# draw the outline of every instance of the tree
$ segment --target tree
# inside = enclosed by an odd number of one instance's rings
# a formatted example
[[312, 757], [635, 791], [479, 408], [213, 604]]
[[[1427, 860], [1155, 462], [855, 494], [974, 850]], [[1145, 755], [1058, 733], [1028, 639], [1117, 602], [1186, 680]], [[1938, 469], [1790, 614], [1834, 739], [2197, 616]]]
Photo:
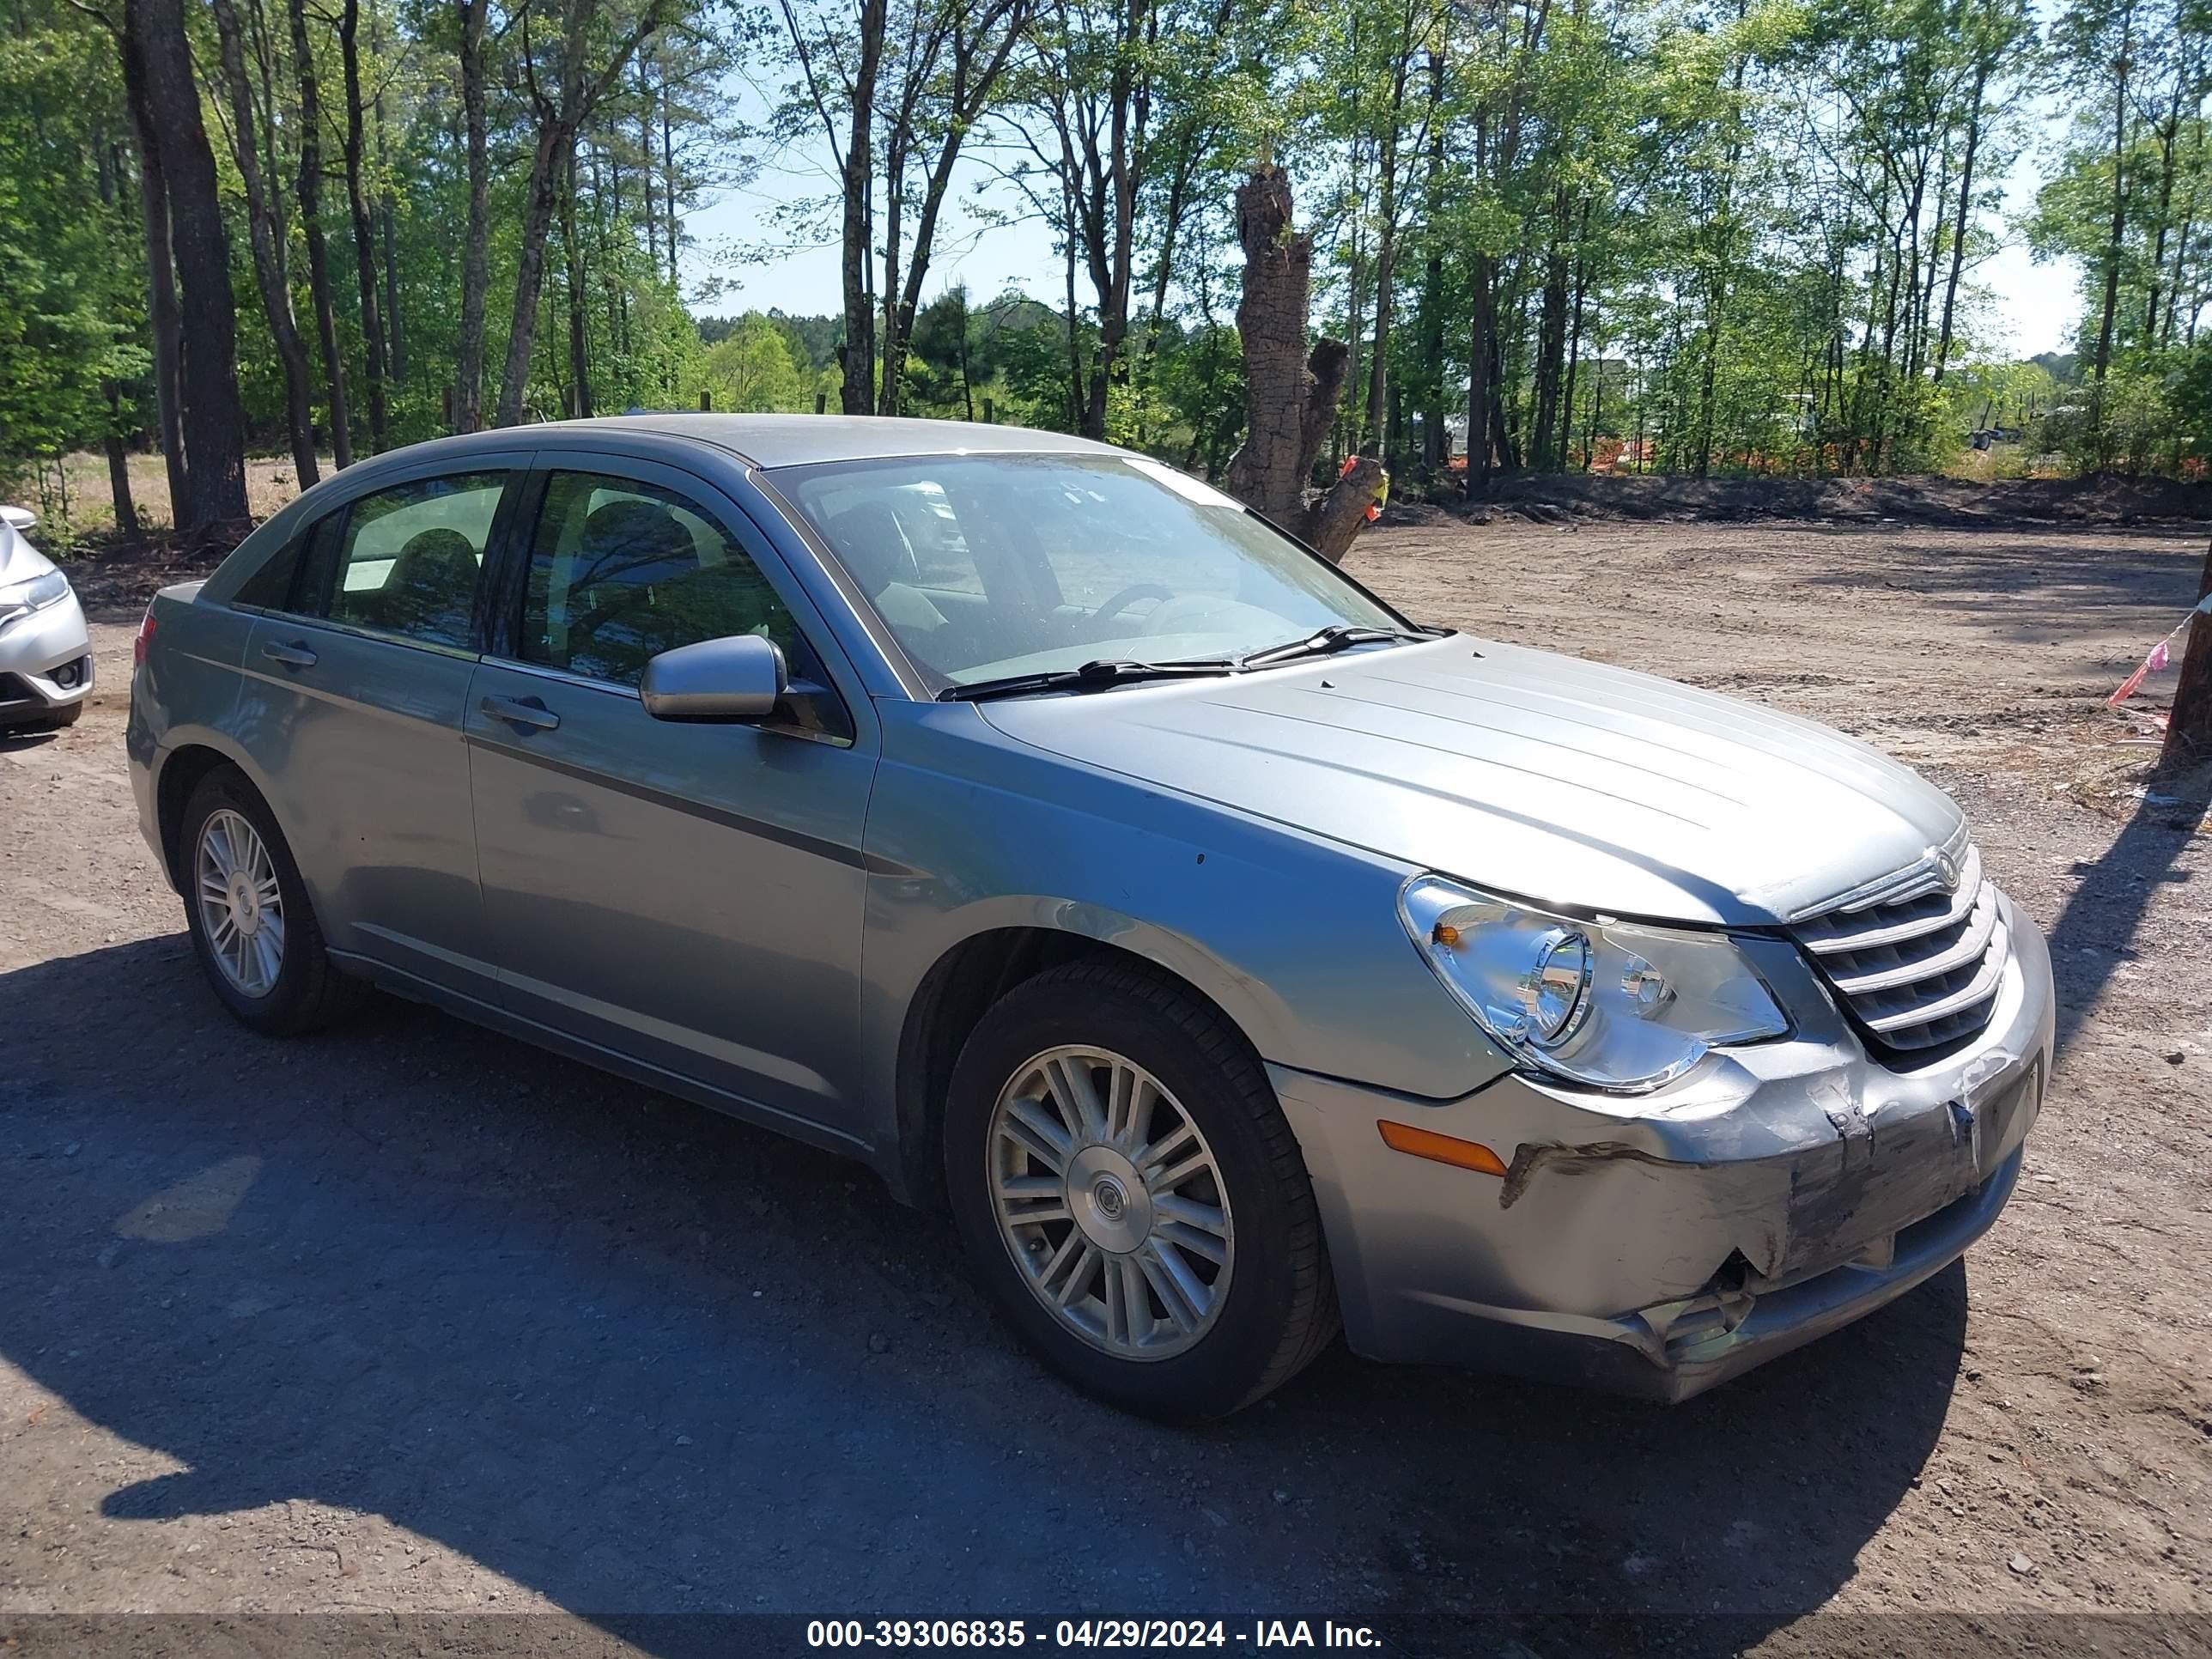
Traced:
[[194, 319], [179, 374], [180, 436], [187, 459], [185, 501], [176, 511], [177, 528], [188, 534], [204, 534], [221, 526], [241, 525], [247, 516], [244, 464], [245, 424], [237, 379], [235, 312], [229, 277], [228, 244], [221, 210], [214, 157], [203, 122], [181, 0], [125, 0], [123, 51], [165, 183], [171, 246], [179, 280], [181, 310]]
[[778, 0], [789, 45], [800, 71], [805, 101], [822, 127], [840, 186], [841, 276], [844, 316], [841, 406], [846, 415], [872, 413], [875, 402], [874, 306], [870, 288], [877, 96], [888, 19], [887, 0], [860, 0], [848, 7], [838, 0], [802, 12], [803, 0]]
[[599, 0], [563, 0], [558, 37], [533, 42], [530, 10], [520, 13], [520, 64], [537, 131], [521, 225], [514, 301], [495, 424], [512, 427], [522, 419], [544, 271], [545, 251], [556, 199], [578, 132], [620, 78], [638, 46], [661, 26], [669, 0], [646, 0], [641, 9], [618, 19], [607, 17]]
[[462, 257], [460, 320], [455, 371], [454, 428], [463, 433], [481, 427], [486, 301], [489, 286], [489, 167], [483, 55], [487, 15], [491, 0], [454, 0], [459, 40], [457, 66], [463, 109], [467, 197], [466, 223]]
[[372, 451], [389, 447], [390, 430], [386, 392], [386, 344], [380, 295], [373, 222], [370, 214], [364, 134], [365, 109], [359, 49], [360, 0], [343, 0], [337, 28], [346, 107], [343, 155], [358, 283], [360, 321], [365, 366], [364, 380]]
[[1362, 526], [1383, 472], [1379, 462], [1369, 457], [1356, 460], [1320, 498], [1308, 506], [1304, 493], [1344, 386], [1349, 352], [1342, 343], [1323, 338], [1307, 354], [1306, 337], [1313, 243], [1311, 234], [1291, 231], [1292, 200], [1287, 174], [1279, 167], [1262, 162], [1237, 193], [1238, 234], [1246, 258], [1244, 290], [1237, 320], [1243, 347], [1247, 420], [1246, 442], [1229, 468], [1229, 488], [1252, 507], [1340, 563]]
[[792, 355], [782, 331], [770, 319], [757, 312], [740, 318], [733, 331], [707, 350], [699, 371], [699, 386], [709, 393], [715, 410], [738, 412], [795, 411], [811, 406], [807, 384]]
[[350, 416], [344, 363], [337, 331], [321, 203], [322, 162], [320, 88], [307, 22], [306, 0], [288, 0], [288, 15], [298, 96], [298, 197], [313, 307], [323, 369], [328, 420], [335, 466], [342, 470], [352, 463]]
[[[989, 106], [1029, 17], [1030, 0], [902, 0], [904, 37], [892, 117], [884, 131], [886, 202], [884, 217], [882, 373], [878, 409], [884, 416], [901, 413], [905, 356], [933, 249], [936, 228], [963, 141]], [[899, 266], [909, 172], [920, 166], [921, 193], [911, 248]], [[934, 150], [923, 166], [916, 159], [926, 146]]]
[[213, 9], [219, 33], [221, 76], [231, 116], [231, 145], [246, 200], [255, 276], [273, 343], [281, 362], [286, 395], [286, 422], [298, 483], [302, 489], [313, 486], [319, 476], [313, 433], [310, 374], [306, 352], [293, 315], [284, 227], [273, 177], [264, 183], [260, 158], [264, 145], [270, 141], [276, 112], [258, 109], [246, 69], [243, 35], [234, 0], [214, 0]]

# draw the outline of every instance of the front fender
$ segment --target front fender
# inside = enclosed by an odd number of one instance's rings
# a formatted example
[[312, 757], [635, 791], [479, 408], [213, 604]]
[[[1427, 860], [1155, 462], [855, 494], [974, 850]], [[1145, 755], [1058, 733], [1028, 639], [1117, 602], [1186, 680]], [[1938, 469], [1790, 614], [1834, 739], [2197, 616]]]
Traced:
[[1188, 982], [1224, 1010], [1265, 1060], [1433, 1099], [1455, 1098], [1504, 1071], [1507, 1062], [1442, 990], [1407, 940], [1395, 909], [1403, 864], [1030, 749], [1002, 738], [969, 706], [885, 704], [885, 750], [866, 830], [869, 875], [860, 1012], [872, 1140], [887, 1147], [896, 1139], [899, 1043], [909, 1008], [934, 967], [965, 942], [995, 929], [1036, 927], [1094, 939], [1136, 954]]

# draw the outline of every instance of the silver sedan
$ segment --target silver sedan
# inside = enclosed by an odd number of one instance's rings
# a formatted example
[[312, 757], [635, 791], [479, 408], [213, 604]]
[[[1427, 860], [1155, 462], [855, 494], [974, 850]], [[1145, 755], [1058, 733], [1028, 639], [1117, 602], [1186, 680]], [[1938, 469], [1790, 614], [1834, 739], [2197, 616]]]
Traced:
[[683, 416], [565, 424], [439, 441], [347, 470], [263, 525], [210, 580], [164, 591], [143, 620], [128, 743], [139, 811], [216, 995], [251, 1028], [290, 1033], [334, 1018], [374, 983], [865, 1161], [909, 1202], [949, 1205], [981, 1280], [1040, 1356], [1086, 1389], [1146, 1412], [1226, 1413], [1280, 1386], [1336, 1335], [1378, 1360], [1465, 1362], [1679, 1400], [1878, 1308], [1959, 1257], [2007, 1202], [2048, 1079], [2052, 981], [2037, 930], [1988, 879], [1959, 808], [1905, 768], [1828, 729], [1654, 678], [1417, 623], [1213, 489], [1140, 456], [1042, 432], [889, 420]]
[[0, 729], [64, 726], [78, 720], [92, 686], [93, 665], [86, 619], [68, 580], [27, 538], [36, 517], [26, 508], [0, 506]]

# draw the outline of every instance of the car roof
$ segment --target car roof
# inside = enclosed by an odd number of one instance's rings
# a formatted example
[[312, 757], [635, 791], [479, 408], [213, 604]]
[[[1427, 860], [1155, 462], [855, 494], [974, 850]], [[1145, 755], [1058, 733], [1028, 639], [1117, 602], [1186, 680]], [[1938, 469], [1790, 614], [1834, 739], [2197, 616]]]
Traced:
[[992, 423], [843, 415], [749, 414], [638, 411], [617, 416], [545, 423], [473, 434], [478, 443], [503, 440], [506, 447], [556, 434], [619, 436], [647, 433], [711, 445], [763, 470], [818, 462], [961, 453], [1118, 453], [1108, 445], [1058, 432]]

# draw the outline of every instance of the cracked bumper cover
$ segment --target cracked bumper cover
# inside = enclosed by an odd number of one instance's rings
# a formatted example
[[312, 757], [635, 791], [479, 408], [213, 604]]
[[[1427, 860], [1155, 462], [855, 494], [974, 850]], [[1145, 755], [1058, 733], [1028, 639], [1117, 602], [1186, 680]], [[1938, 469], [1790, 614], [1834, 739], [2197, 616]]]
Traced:
[[[1796, 949], [1781, 939], [1744, 942], [1798, 1023], [1790, 1037], [1720, 1054], [1680, 1084], [1644, 1097], [1610, 1097], [1553, 1088], [1511, 1073], [1455, 1102], [1421, 1102], [1277, 1066], [1270, 1070], [1314, 1179], [1352, 1349], [1376, 1360], [1466, 1364], [1679, 1401], [1873, 1311], [1941, 1271], [1992, 1224], [2013, 1191], [2050, 1071], [2054, 1002], [2047, 951], [2039, 932], [2001, 897], [2014, 945], [1987, 1027], [1963, 1052], [1910, 1074], [1874, 1062]], [[1376, 1125], [1384, 1117], [1485, 1144], [1509, 1163], [1504, 1180], [1403, 1155], [1383, 1145]]]

